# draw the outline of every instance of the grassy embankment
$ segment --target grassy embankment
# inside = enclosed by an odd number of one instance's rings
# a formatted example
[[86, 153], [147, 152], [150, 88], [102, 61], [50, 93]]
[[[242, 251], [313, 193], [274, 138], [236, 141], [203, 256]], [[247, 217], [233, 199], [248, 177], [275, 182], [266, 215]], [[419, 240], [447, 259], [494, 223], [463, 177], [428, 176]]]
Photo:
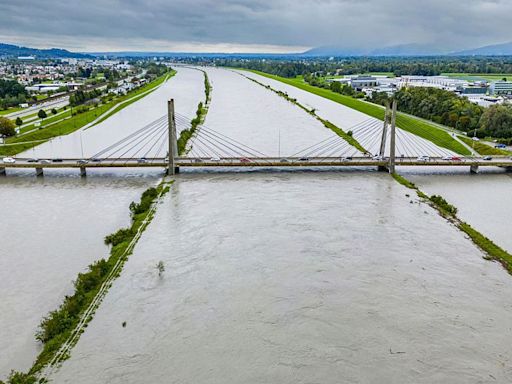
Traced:
[[71, 133], [92, 122], [100, 116], [114, 107], [117, 107], [100, 119], [97, 124], [114, 114], [125, 108], [153, 91], [170, 77], [174, 75], [176, 71], [172, 71], [137, 89], [122, 96], [116, 98], [108, 103], [100, 105], [85, 112], [76, 115], [52, 125], [27, 134], [20, 137], [14, 137], [6, 139], [6, 144], [17, 144], [11, 145], [0, 146], [0, 156], [9, 156], [17, 154], [38, 145], [55, 137]]
[[[251, 70], [256, 74], [285, 83], [341, 104], [375, 118], [382, 120], [384, 119], [385, 110], [381, 106], [336, 93], [330, 90], [308, 85], [301, 77], [293, 78], [285, 78], [265, 73], [259, 71]], [[445, 131], [428, 122], [416, 118], [399, 112], [397, 114], [397, 125], [402, 129], [430, 141], [439, 146], [445, 148], [462, 155], [471, 155], [470, 151], [463, 145], [452, 137]]]
[[330, 129], [339, 136], [362, 153], [366, 153], [368, 151], [353, 137], [351, 132], [346, 132], [341, 128], [327, 120], [322, 118], [315, 113], [317, 112], [313, 109], [309, 109], [297, 101], [297, 99], [289, 97], [287, 93], [277, 90], [256, 80], [246, 76], [243, 76], [250, 80], [286, 99], [288, 101], [294, 104], [309, 114], [313, 116], [319, 121], [327, 128]]
[[486, 258], [500, 262], [507, 271], [512, 275], [512, 255], [497, 245], [491, 240], [457, 217], [457, 208], [449, 203], [442, 197], [438, 195], [429, 196], [420, 190], [416, 185], [397, 173], [392, 175], [396, 181], [410, 189], [415, 190], [418, 196], [425, 202], [435, 209], [446, 219], [453, 224], [460, 230], [468, 235], [472, 242], [486, 254]]
[[463, 136], [458, 135], [458, 138], [469, 146], [473, 148], [478, 154], [483, 155], [491, 155], [506, 156], [511, 154], [511, 152], [501, 149], [492, 147], [479, 141], [475, 141], [470, 138]]
[[189, 140], [193, 137], [196, 132], [198, 126], [204, 122], [206, 115], [208, 111], [211, 99], [211, 90], [212, 88], [207, 75], [206, 71], [200, 70], [204, 74], [205, 97], [205, 101], [199, 103], [197, 108], [196, 115], [191, 121], [191, 128], [182, 130], [179, 137], [177, 141], [178, 151], [179, 156], [187, 154], [187, 144]]
[[[132, 202], [129, 207], [131, 214], [131, 225], [105, 237], [105, 244], [111, 245], [110, 255], [107, 260], [102, 259], [90, 265], [86, 273], [79, 273], [74, 283], [75, 290], [73, 294], [65, 297], [64, 301], [59, 308], [51, 312], [43, 319], [35, 338], [43, 343], [43, 348], [30, 371], [26, 373], [12, 372], [7, 383], [12, 384], [32, 383], [42, 368], [51, 363], [55, 364], [69, 357], [69, 350], [76, 342], [93, 315], [114, 279], [118, 277], [126, 260], [132, 253], [134, 248], [142, 233], [148, 226], [155, 215], [157, 202], [170, 190], [170, 182], [163, 181], [155, 188], [149, 188], [143, 193], [139, 203]], [[63, 350], [63, 346], [69, 347]]]

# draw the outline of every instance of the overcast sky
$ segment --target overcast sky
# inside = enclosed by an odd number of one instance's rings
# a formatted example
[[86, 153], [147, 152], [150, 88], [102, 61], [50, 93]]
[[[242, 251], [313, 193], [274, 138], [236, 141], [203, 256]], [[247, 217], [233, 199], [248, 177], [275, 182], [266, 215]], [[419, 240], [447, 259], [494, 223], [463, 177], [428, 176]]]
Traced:
[[0, 0], [0, 42], [11, 43], [43, 48], [60, 47], [78, 51], [117, 51], [122, 50], [212, 52], [298, 52], [310, 47], [332, 45], [353, 48], [372, 49], [390, 45], [414, 43], [433, 44], [445, 50], [456, 50], [490, 44], [512, 41], [512, 0], [123, 0]]

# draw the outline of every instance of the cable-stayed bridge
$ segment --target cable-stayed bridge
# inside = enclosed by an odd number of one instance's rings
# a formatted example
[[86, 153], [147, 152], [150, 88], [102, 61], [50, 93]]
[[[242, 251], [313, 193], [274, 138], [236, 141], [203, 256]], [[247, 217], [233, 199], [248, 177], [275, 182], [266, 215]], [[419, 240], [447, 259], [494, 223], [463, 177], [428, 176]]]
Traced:
[[[396, 107], [386, 115], [385, 122], [370, 118], [346, 130], [357, 134], [357, 139], [335, 135], [311, 145], [287, 156], [269, 156], [259, 150], [204, 125], [197, 126], [186, 146], [178, 151], [177, 133], [192, 129], [191, 119], [174, 111], [174, 100], [169, 100], [168, 105], [168, 114], [159, 118], [111, 144], [89, 157], [73, 158], [49, 158], [43, 159], [18, 157], [0, 162], [0, 173], [5, 173], [7, 168], [34, 168], [37, 175], [43, 175], [43, 169], [66, 168], [78, 168], [84, 177], [87, 169], [139, 167], [157, 167], [167, 169], [168, 173], [173, 174], [185, 167], [373, 167], [394, 172], [396, 166], [444, 166], [469, 167], [472, 172], [476, 172], [480, 166], [498, 166], [512, 169], [512, 159], [508, 157], [496, 157], [492, 159], [474, 156], [470, 157], [461, 157], [424, 139], [416, 139], [412, 134], [399, 130], [395, 125]], [[379, 148], [378, 153], [370, 153], [366, 148]]]

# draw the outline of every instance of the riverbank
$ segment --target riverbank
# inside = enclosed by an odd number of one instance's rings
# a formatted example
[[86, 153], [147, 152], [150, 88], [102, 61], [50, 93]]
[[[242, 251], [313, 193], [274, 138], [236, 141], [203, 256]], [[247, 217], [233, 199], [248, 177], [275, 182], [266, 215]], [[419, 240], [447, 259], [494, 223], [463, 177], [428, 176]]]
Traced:
[[212, 87], [209, 81], [208, 74], [204, 70], [196, 69], [203, 73], [204, 78], [205, 98], [204, 103], [202, 102], [199, 103], [197, 108], [196, 115], [190, 122], [190, 128], [182, 130], [177, 141], [178, 150], [178, 154], [181, 156], [185, 155], [188, 151], [187, 145], [189, 141], [195, 134], [198, 128], [204, 121], [208, 112], [211, 100], [211, 93]]
[[102, 104], [85, 112], [70, 116], [71, 111], [66, 119], [41, 129], [36, 130], [19, 137], [8, 138], [5, 142], [6, 145], [0, 145], [0, 156], [13, 156], [43, 143], [53, 138], [71, 133], [90, 124], [97, 124], [151, 93], [157, 89], [173, 76], [175, 75], [176, 71], [172, 71], [164, 75], [130, 93], [119, 97], [105, 104]]
[[[381, 106], [364, 101], [334, 92], [330, 90], [317, 87], [308, 84], [300, 78], [286, 78], [254, 70], [245, 70], [273, 80], [281, 82], [330, 100], [380, 120], [384, 119], [385, 110]], [[406, 131], [429, 141], [438, 146], [462, 155], [470, 155], [471, 153], [467, 148], [445, 131], [440, 129], [433, 124], [427, 122], [405, 114], [398, 112], [396, 121], [398, 127]]]

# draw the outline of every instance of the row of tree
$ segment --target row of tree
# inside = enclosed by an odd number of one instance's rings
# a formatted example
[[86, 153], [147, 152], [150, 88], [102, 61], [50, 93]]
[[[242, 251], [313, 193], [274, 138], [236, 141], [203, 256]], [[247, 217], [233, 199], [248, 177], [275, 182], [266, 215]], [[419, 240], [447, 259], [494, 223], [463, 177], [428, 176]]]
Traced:
[[10, 107], [16, 106], [27, 101], [28, 94], [24, 87], [15, 80], [6, 80], [0, 79], [0, 109], [6, 109]]
[[102, 95], [102, 91], [98, 89], [93, 89], [95, 90], [89, 91], [77, 90], [76, 92], [71, 95], [69, 99], [69, 103], [71, 106], [75, 106], [80, 105], [88, 101], [96, 98]]
[[[470, 101], [466, 98], [458, 96], [452, 92], [440, 89], [424, 87], [403, 88], [395, 93], [398, 110], [407, 113], [467, 132], [473, 131], [479, 137], [512, 138], [512, 106], [507, 104], [501, 105], [494, 105], [487, 108], [482, 107]], [[389, 101], [389, 96], [383, 92], [374, 92], [368, 101], [383, 105]]]

